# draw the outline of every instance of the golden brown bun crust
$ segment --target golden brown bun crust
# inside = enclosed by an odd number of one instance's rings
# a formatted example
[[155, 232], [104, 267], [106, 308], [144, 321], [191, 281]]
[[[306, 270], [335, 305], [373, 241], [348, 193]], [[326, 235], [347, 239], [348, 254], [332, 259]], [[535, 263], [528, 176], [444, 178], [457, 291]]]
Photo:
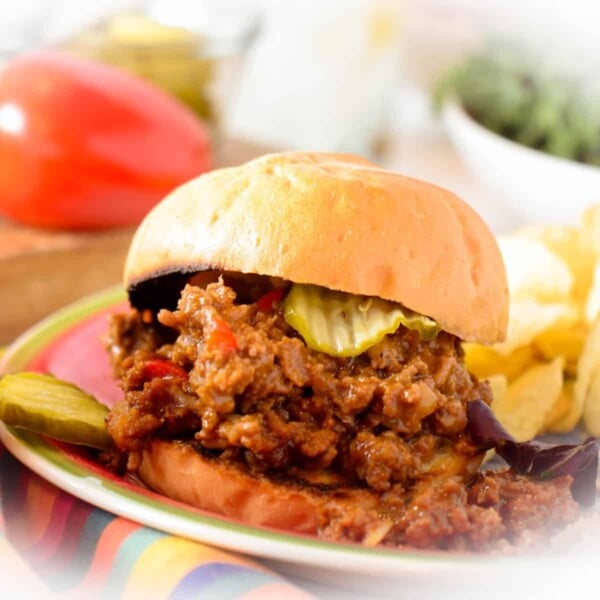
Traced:
[[316, 534], [318, 526], [318, 508], [324, 502], [318, 493], [273, 482], [267, 479], [254, 477], [231, 464], [204, 457], [193, 449], [189, 444], [154, 440], [144, 453], [142, 463], [138, 471], [140, 478], [152, 489], [169, 497], [202, 509], [236, 519], [253, 526], [266, 526], [301, 533]]
[[368, 161], [349, 155], [290, 153], [262, 157], [239, 167], [214, 171], [188, 183], [173, 192], [149, 214], [135, 235], [124, 270], [127, 289], [165, 273], [208, 268], [274, 276], [300, 283], [310, 283], [350, 293], [374, 296], [396, 301], [417, 312], [435, 318], [445, 330], [466, 340], [493, 343], [504, 339], [508, 316], [508, 294], [504, 265], [494, 237], [478, 215], [459, 198], [442, 188], [378, 168]]

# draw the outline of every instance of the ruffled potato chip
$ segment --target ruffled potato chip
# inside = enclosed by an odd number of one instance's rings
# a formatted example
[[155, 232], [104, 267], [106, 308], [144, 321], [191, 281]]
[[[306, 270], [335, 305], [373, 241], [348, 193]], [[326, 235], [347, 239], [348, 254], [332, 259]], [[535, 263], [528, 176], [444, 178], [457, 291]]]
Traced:
[[490, 379], [495, 376], [503, 376], [509, 381], [516, 379], [529, 368], [538, 363], [536, 352], [532, 346], [526, 346], [517, 349], [507, 356], [496, 352], [492, 347], [488, 347], [472, 343], [464, 343], [463, 347], [465, 351], [465, 363], [468, 370], [480, 379]]
[[548, 414], [544, 426], [544, 430], [553, 433], [566, 433], [572, 430], [577, 424], [581, 417], [581, 412], [574, 403], [574, 380], [566, 380], [563, 385], [563, 388], [558, 398]]
[[[517, 439], [524, 439], [542, 432], [565, 433], [573, 430], [581, 420], [590, 433], [600, 436], [600, 326], [597, 321], [600, 317], [600, 205], [588, 210], [582, 217], [581, 226], [545, 225], [524, 227], [511, 236], [499, 237], [499, 244], [507, 271], [510, 296], [510, 314], [507, 337], [503, 343], [488, 347], [471, 344], [465, 345], [465, 362], [468, 369], [478, 377], [491, 379], [497, 388], [494, 410]], [[506, 391], [502, 387], [502, 377], [509, 383]], [[539, 386], [534, 393], [534, 384]]]
[[595, 255], [595, 263], [592, 276], [592, 280], [586, 301], [585, 311], [588, 322], [592, 323], [596, 318], [600, 312], [600, 204], [589, 209], [582, 215], [582, 224], [588, 240], [589, 239]]
[[492, 391], [492, 395], [494, 400], [499, 399], [500, 402], [506, 393], [508, 386], [508, 382], [507, 378], [503, 375], [494, 375], [487, 378], [487, 380], [490, 385]]
[[511, 302], [516, 299], [523, 298], [547, 303], [562, 302], [569, 298], [574, 284], [574, 279], [567, 265], [559, 256], [550, 250], [540, 241], [524, 238], [503, 236], [498, 238], [498, 242], [506, 268]]
[[567, 321], [564, 323], [559, 323], [555, 326], [548, 329], [539, 334], [533, 342], [533, 347], [538, 355], [545, 360], [551, 360], [560, 355], [564, 356], [566, 372], [570, 375], [575, 376], [577, 369], [577, 364], [584, 345], [587, 333], [589, 328], [586, 323], [580, 321], [574, 324]]
[[574, 299], [580, 303], [584, 302], [589, 292], [592, 282], [595, 267], [597, 259], [594, 250], [594, 246], [590, 232], [583, 228], [573, 226], [551, 225], [536, 225], [526, 227], [515, 232], [518, 237], [541, 242], [567, 265], [573, 277], [573, 285], [572, 294]]
[[577, 367], [577, 377], [574, 390], [574, 402], [583, 414], [584, 425], [588, 431], [594, 435], [600, 435], [600, 381], [594, 382], [600, 372], [600, 316], [594, 323], [586, 339]]
[[561, 356], [549, 363], [541, 364], [530, 369], [508, 386], [506, 393], [493, 401], [492, 408], [497, 418], [512, 436], [518, 441], [525, 441], [533, 438], [543, 431], [547, 417], [560, 396], [563, 386], [563, 373], [564, 361]]
[[600, 436], [600, 369], [596, 369], [593, 374], [587, 392], [584, 403], [584, 424], [587, 431], [594, 436]]
[[583, 229], [589, 237], [593, 246], [596, 256], [600, 256], [600, 203], [599, 205], [593, 206], [587, 209], [583, 214], [581, 218]]
[[594, 270], [593, 279], [586, 301], [585, 310], [585, 315], [588, 323], [592, 323], [600, 313], [600, 262]]
[[523, 297], [513, 299], [512, 296], [509, 312], [509, 322], [506, 340], [494, 346], [494, 350], [500, 354], [507, 356], [516, 349], [530, 344], [541, 334], [549, 329], [558, 328], [572, 328], [579, 321], [579, 312], [576, 306], [569, 303], [543, 303], [536, 299]]

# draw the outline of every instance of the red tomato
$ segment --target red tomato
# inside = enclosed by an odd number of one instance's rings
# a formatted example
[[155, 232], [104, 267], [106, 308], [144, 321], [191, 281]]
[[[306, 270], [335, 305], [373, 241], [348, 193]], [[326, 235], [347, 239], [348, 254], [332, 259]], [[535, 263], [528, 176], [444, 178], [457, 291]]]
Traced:
[[86, 229], [137, 224], [151, 207], [175, 187], [209, 169], [212, 163], [208, 130], [195, 116], [178, 102], [150, 84], [117, 69], [54, 51], [41, 51], [22, 56], [8, 65], [0, 75], [0, 212], [18, 221], [32, 225], [61, 228]]

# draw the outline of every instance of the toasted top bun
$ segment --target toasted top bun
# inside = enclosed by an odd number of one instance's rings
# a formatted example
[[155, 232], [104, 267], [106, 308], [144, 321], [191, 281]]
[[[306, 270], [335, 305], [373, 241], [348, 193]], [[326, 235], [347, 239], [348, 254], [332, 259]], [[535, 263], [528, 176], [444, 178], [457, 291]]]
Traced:
[[274, 276], [298, 283], [309, 283], [344, 292], [378, 297], [402, 303], [407, 308], [435, 319], [443, 329], [465, 340], [493, 343], [504, 339], [508, 316], [508, 296], [505, 269], [495, 239], [480, 217], [455, 195], [437, 186], [387, 171], [363, 159], [349, 155], [302, 153], [271, 154], [237, 167], [213, 171], [178, 188], [152, 210], [136, 232], [126, 263], [124, 278], [132, 303], [142, 309], [146, 298], [160, 288], [161, 276], [210, 269]]

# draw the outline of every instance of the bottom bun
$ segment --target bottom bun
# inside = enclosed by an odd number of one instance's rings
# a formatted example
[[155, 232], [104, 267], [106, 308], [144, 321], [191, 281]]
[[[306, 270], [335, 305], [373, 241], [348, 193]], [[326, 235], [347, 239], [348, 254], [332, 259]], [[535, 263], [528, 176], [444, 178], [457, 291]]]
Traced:
[[[331, 471], [296, 471], [286, 478], [251, 473], [245, 465], [209, 455], [193, 442], [154, 439], [144, 451], [137, 474], [149, 488], [166, 496], [204, 510], [231, 518], [252, 526], [263, 526], [302, 534], [317, 534], [327, 539], [358, 541], [370, 545], [378, 543], [398, 518], [404, 514], [404, 500], [400, 506], [392, 493], [391, 503], [374, 490], [352, 485]], [[458, 472], [476, 471], [481, 461], [480, 455], [468, 459], [466, 464], [451, 461], [452, 466], [460, 465]], [[449, 473], [447, 460], [441, 460], [444, 472]], [[435, 479], [427, 481], [429, 486]]]
[[317, 486], [295, 484], [288, 482], [275, 481], [263, 476], [252, 475], [239, 465], [203, 455], [189, 442], [154, 440], [144, 453], [138, 474], [145, 484], [159, 493], [202, 509], [240, 520], [249, 525], [271, 527], [301, 533], [316, 534], [319, 528], [320, 516], [326, 503], [330, 500], [331, 492], [324, 491]]

